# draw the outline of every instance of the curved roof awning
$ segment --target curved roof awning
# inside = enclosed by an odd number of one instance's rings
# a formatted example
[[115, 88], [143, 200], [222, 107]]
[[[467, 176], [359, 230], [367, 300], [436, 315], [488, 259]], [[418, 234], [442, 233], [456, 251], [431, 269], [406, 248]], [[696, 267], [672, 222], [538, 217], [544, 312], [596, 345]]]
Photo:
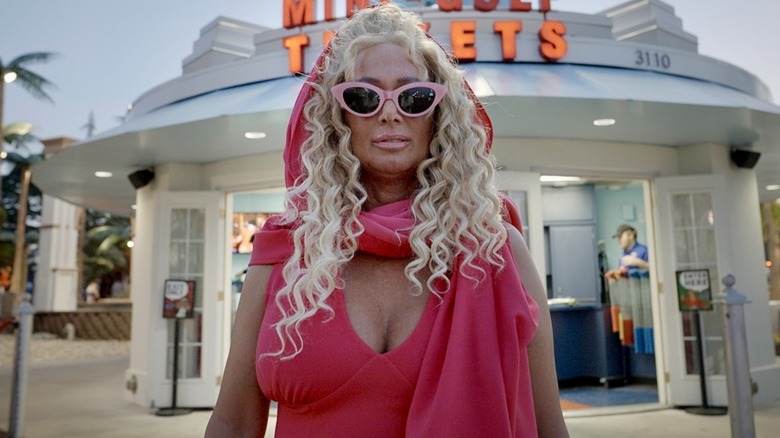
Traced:
[[[705, 142], [751, 146], [763, 153], [757, 172], [775, 172], [774, 177], [780, 179], [780, 166], [776, 157], [780, 156], [780, 107], [742, 92], [717, 84], [654, 72], [578, 65], [474, 63], [463, 65], [466, 77], [477, 95], [484, 101], [493, 120], [496, 137], [576, 139], [675, 146]], [[45, 192], [71, 202], [121, 214], [129, 214], [136, 193], [126, 177], [136, 170], [167, 162], [206, 163], [282, 149], [290, 111], [303, 81], [302, 77], [286, 77], [279, 79], [219, 90], [168, 105], [141, 115], [119, 126], [53, 155], [35, 166], [33, 180]], [[608, 128], [593, 127], [593, 119], [614, 117], [618, 123]], [[246, 131], [263, 131], [268, 136], [261, 140], [250, 140], [243, 137]], [[114, 178], [97, 180], [95, 170], [113, 171]]]

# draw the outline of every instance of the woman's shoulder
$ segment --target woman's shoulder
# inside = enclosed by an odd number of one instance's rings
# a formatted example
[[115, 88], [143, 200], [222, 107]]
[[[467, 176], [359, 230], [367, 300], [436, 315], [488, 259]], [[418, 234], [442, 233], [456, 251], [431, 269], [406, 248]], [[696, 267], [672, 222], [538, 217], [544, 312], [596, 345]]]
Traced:
[[273, 273], [277, 265], [271, 264], [259, 264], [257, 265], [250, 265], [247, 269], [245, 280], [241, 292], [242, 297], [251, 296], [264, 306], [268, 301], [269, 297], [274, 294], [274, 277]]
[[507, 243], [509, 247], [516, 259], [522, 258], [525, 254], [528, 254], [527, 245], [524, 237], [520, 231], [515, 227], [506, 221], [504, 224], [507, 232]]

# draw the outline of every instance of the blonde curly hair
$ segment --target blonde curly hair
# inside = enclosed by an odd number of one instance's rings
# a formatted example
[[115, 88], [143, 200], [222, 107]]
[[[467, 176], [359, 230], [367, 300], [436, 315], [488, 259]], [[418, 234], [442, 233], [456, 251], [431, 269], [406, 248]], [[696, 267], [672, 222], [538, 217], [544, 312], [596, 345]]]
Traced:
[[[391, 4], [383, 4], [359, 11], [341, 27], [330, 43], [330, 51], [320, 68], [318, 79], [310, 84], [315, 91], [303, 110], [309, 137], [301, 145], [301, 157], [304, 173], [288, 191], [287, 209], [281, 223], [293, 226], [294, 252], [283, 268], [285, 286], [277, 293], [276, 304], [284, 316], [274, 326], [281, 343], [280, 350], [272, 354], [288, 358], [296, 356], [303, 349], [303, 339], [300, 333], [301, 324], [319, 311], [334, 312], [326, 301], [336, 288], [342, 288], [339, 273], [358, 251], [358, 239], [364, 231], [358, 217], [367, 199], [367, 192], [361, 181], [361, 164], [352, 152], [350, 128], [345, 124], [341, 108], [329, 89], [336, 84], [354, 79], [356, 60], [361, 52], [379, 44], [391, 43], [406, 49], [413, 64], [428, 77], [420, 78], [447, 86], [447, 93], [434, 113], [434, 131], [429, 148], [429, 157], [420, 164], [416, 174], [418, 185], [412, 203], [415, 224], [408, 237], [414, 255], [405, 268], [405, 274], [413, 286], [412, 294], [430, 293], [441, 294], [450, 288], [449, 277], [458, 259], [461, 273], [478, 282], [487, 275], [474, 261], [482, 259], [499, 269], [506, 263], [498, 252], [508, 238], [501, 216], [501, 201], [494, 184], [494, 166], [486, 146], [488, 136], [483, 125], [477, 122], [476, 104], [464, 86], [465, 81], [448, 54], [422, 30], [420, 17]], [[418, 277], [421, 272], [431, 273], [425, 285]], [[439, 280], [446, 287], [437, 290], [434, 286]], [[284, 355], [288, 345], [293, 351]]]

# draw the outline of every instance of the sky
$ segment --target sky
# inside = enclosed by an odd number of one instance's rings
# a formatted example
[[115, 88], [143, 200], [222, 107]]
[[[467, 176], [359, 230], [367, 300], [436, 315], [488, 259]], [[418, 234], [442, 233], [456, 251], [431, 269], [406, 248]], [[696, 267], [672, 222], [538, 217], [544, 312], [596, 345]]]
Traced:
[[[16, 84], [6, 85], [4, 124], [27, 121], [34, 125], [33, 134], [42, 139], [65, 136], [81, 140], [87, 137], [86, 123], [93, 112], [96, 133], [117, 127], [129, 104], [151, 88], [181, 75], [182, 61], [190, 54], [202, 28], [219, 15], [273, 28], [281, 28], [283, 0], [9, 0], [4, 3], [0, 17], [0, 59], [5, 64], [20, 55], [33, 52], [53, 52], [58, 55], [47, 64], [36, 64], [30, 68], [56, 85], [48, 91], [55, 103], [36, 99]], [[777, 54], [775, 44], [780, 38], [777, 34], [777, 19], [780, 15], [780, 3], [776, 0], [753, 0], [745, 3], [732, 0], [665, 0], [682, 20], [686, 31], [698, 37], [699, 53], [739, 66], [760, 78], [771, 89], [776, 104], [780, 95], [780, 58]], [[594, 14], [623, 3], [619, 0], [552, 0], [553, 10]], [[344, 0], [335, 0], [338, 15], [344, 15]], [[314, 0], [320, 9], [324, 0]], [[539, 1], [531, 0], [535, 8]]]

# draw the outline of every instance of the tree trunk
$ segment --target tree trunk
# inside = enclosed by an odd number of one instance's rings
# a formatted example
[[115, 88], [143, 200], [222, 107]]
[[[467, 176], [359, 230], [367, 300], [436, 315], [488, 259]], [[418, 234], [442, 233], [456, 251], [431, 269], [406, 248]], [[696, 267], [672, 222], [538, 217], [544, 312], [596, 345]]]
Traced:
[[31, 177], [30, 163], [20, 163], [21, 179], [21, 191], [18, 202], [17, 223], [15, 233], [16, 237], [12, 276], [10, 289], [12, 293], [17, 293], [19, 298], [26, 290], [26, 284], [27, 274], [25, 269], [27, 256], [26, 251], [26, 226], [27, 206], [29, 194], [29, 189]]
[[84, 304], [85, 300], [81, 292], [84, 287], [83, 285], [84, 267], [84, 246], [86, 238], [86, 209], [83, 207], [78, 207], [76, 212], [77, 220], [78, 237], [77, 250], [77, 265], [78, 269], [77, 280], [77, 288], [75, 292], [77, 295], [77, 301], [78, 305]]
[[[4, 98], [5, 84], [1, 67], [0, 70], [0, 153], [5, 149], [1, 147], [4, 145], [3, 121], [4, 111]], [[0, 175], [0, 200], [2, 197], [2, 185], [3, 179], [2, 175]], [[4, 159], [0, 154], [0, 166]]]

